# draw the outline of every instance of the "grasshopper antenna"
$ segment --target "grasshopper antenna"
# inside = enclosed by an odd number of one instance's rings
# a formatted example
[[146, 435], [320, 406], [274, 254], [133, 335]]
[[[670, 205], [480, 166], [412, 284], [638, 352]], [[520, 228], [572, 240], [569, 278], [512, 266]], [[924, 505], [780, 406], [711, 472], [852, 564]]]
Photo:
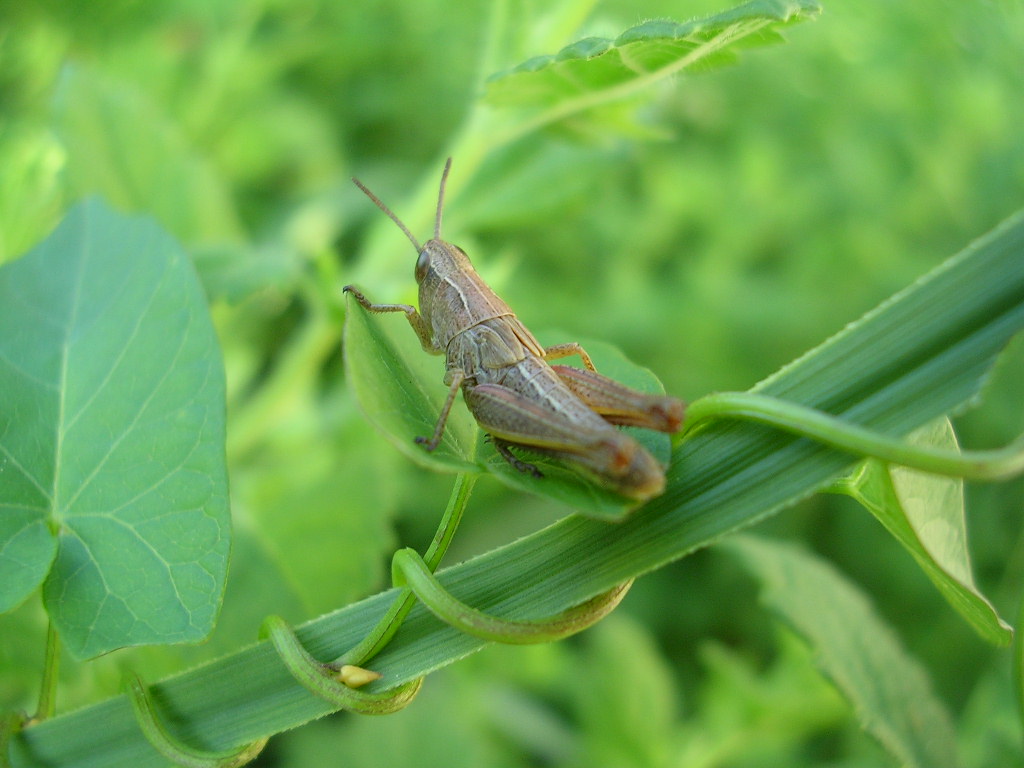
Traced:
[[444, 196], [446, 184], [452, 161], [450, 156], [446, 161], [443, 171], [439, 189], [437, 210], [436, 211], [434, 234], [434, 239], [440, 239], [440, 235], [442, 219], [442, 215]]
[[[415, 247], [418, 253], [422, 251], [423, 247], [406, 226], [384, 203], [361, 182], [353, 176], [352, 180], [357, 187], [373, 201], [375, 205], [385, 213], [401, 230]], [[438, 226], [439, 222], [440, 211], [438, 211]], [[446, 167], [445, 175], [447, 175], [447, 165]], [[442, 180], [442, 191], [444, 182]]]

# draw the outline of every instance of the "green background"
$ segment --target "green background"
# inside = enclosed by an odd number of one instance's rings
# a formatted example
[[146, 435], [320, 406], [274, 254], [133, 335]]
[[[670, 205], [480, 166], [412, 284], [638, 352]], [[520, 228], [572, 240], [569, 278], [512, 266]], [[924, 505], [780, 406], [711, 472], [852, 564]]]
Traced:
[[[150, 213], [192, 252], [212, 304], [227, 369], [229, 462], [235, 539], [228, 589], [219, 628], [206, 646], [122, 651], [88, 664], [65, 663], [58, 704], [62, 711], [114, 692], [123, 665], [155, 678], [246, 643], [268, 611], [301, 621], [382, 588], [389, 554], [397, 545], [424, 546], [445, 502], [450, 479], [420, 470], [371, 429], [352, 401], [341, 370], [339, 287], [353, 279], [376, 301], [412, 301], [414, 254], [347, 179], [357, 174], [424, 238], [426, 223], [405, 212], [418, 188], [433, 185], [485, 75], [591, 34], [611, 36], [649, 17], [686, 18], [724, 8], [712, 2], [579, 3], [277, 2], [37, 3], [0, 4], [0, 261], [15, 258], [45, 236], [75, 199], [98, 191], [122, 209]], [[530, 134], [492, 154], [448, 201], [445, 229], [532, 329], [607, 339], [658, 374], [669, 391], [690, 400], [715, 390], [745, 389], [905, 285], [1018, 208], [1024, 196], [1024, 6], [1019, 2], [916, 2], [827, 3], [820, 19], [787, 29], [788, 44], [745, 53], [737, 65], [659, 83], [642, 100]], [[728, 554], [710, 549], [642, 579], [608, 623], [570, 643], [531, 649], [493, 648], [432, 677], [412, 708], [390, 718], [332, 718], [273, 741], [265, 765], [490, 765], [571, 764], [662, 765], [878, 765], [885, 759], [840, 699], [815, 673], [807, 652], [757, 604], [757, 589]], [[815, 497], [761, 528], [821, 553], [861, 585], [926, 671], [957, 722], [962, 761], [973, 767], [1020, 762], [1020, 727], [1008, 682], [1009, 653], [983, 645], [882, 528], [851, 501]], [[1024, 557], [1019, 521], [1024, 484], [968, 488], [968, 521], [978, 583], [1005, 616], [1015, 615]], [[540, 527], [565, 511], [483, 480], [450, 559], [462, 559]], [[0, 619], [0, 705], [32, 706], [46, 625], [37, 599]], [[998, 370], [983, 409], [957, 421], [964, 445], [1002, 446], [1024, 428], [1018, 389], [1024, 358], [1019, 343]], [[481, 72], [481, 51], [491, 31], [501, 37], [492, 61]], [[626, 684], [615, 670], [624, 646], [636, 657]]]

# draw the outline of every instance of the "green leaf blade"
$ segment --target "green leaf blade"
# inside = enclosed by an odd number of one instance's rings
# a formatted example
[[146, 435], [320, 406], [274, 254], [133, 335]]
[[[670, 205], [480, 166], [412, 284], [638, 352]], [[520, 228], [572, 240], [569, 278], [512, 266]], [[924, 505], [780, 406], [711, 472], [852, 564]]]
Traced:
[[864, 728], [907, 768], [954, 768], [958, 765], [952, 718], [931, 688], [927, 673], [918, 662], [907, 654], [889, 628], [882, 622], [864, 595], [829, 564], [793, 546], [748, 536], [738, 536], [726, 545], [762, 583], [762, 600], [813, 647], [821, 669], [854, 705]]
[[[223, 453], [224, 383], [217, 344], [200, 288], [185, 254], [150, 221], [124, 219], [95, 200], [77, 206], [46, 242], [0, 272], [0, 296], [6, 298], [0, 322], [0, 378], [10, 396], [3, 409], [2, 450], [19, 465], [45, 504], [32, 507], [48, 530], [57, 555], [50, 566], [39, 551], [32, 574], [45, 577], [44, 601], [71, 654], [87, 658], [126, 645], [202, 640], [213, 626], [223, 588], [229, 542], [226, 472]], [[3, 493], [24, 504], [25, 489], [4, 484]], [[23, 582], [23, 592], [39, 586]]]
[[[959, 479], [930, 475], [884, 464], [870, 459], [850, 479], [837, 483], [836, 490], [849, 495], [869, 510], [914, 558], [949, 603], [971, 624], [981, 637], [994, 644], [1004, 646], [1011, 642], [1014, 632], [975, 585], [971, 569], [964, 509], [963, 482]], [[958, 446], [951, 424], [944, 418], [909, 435], [908, 441], [920, 445], [956, 450]]]
[[404, 318], [375, 316], [364, 309], [348, 294], [344, 338], [346, 371], [360, 406], [366, 416], [404, 455], [426, 468], [444, 472], [476, 472], [481, 469], [474, 460], [478, 430], [468, 411], [459, 402], [453, 405], [440, 444], [430, 453], [415, 442], [415, 438], [431, 436], [447, 395], [447, 388], [443, 383], [443, 359], [425, 353]]

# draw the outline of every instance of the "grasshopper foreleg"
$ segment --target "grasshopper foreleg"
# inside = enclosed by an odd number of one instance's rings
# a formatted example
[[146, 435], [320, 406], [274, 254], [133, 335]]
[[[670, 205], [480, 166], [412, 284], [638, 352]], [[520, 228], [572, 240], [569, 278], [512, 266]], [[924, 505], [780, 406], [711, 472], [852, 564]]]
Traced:
[[664, 395], [657, 395], [640, 392], [593, 371], [555, 364], [552, 368], [566, 386], [589, 407], [610, 423], [625, 426], [636, 426], [669, 433], [678, 432], [684, 416], [684, 404], [676, 398]]
[[443, 351], [436, 346], [429, 326], [416, 308], [410, 305], [397, 303], [391, 304], [377, 304], [370, 302], [354, 285], [347, 285], [343, 288], [343, 292], [351, 293], [358, 303], [368, 311], [375, 313], [400, 312], [404, 313], [417, 336], [424, 350], [432, 354], [439, 354]]
[[589, 355], [578, 342], [570, 342], [551, 346], [544, 349], [544, 359], [548, 361], [576, 355], [580, 357], [585, 367], [591, 371], [597, 371]]

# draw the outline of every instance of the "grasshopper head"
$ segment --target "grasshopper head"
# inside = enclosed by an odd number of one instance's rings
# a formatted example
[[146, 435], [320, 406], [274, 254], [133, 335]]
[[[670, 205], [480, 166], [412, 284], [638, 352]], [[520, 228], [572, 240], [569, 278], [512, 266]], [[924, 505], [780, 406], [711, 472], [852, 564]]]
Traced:
[[459, 248], [441, 239], [440, 234], [445, 187], [452, 160], [448, 158], [444, 168], [440, 184], [435, 220], [434, 236], [422, 246], [406, 226], [388, 207], [357, 179], [353, 178], [353, 182], [398, 226], [417, 250], [418, 256], [415, 268], [415, 278], [418, 284], [422, 284], [429, 274], [444, 277], [464, 273], [472, 268], [467, 255]]
[[415, 278], [417, 283], [422, 285], [429, 276], [442, 279], [466, 274], [474, 271], [471, 263], [465, 252], [459, 247], [438, 238], [433, 238], [426, 243], [420, 251], [415, 268]]

